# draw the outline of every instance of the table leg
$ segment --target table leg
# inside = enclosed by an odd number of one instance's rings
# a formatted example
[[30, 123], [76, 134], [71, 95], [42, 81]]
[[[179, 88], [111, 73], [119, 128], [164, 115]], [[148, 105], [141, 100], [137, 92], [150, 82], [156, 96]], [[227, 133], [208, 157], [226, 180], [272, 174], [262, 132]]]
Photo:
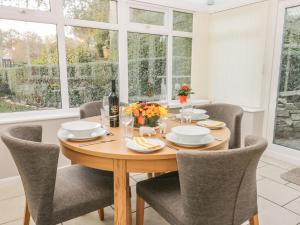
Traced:
[[114, 225], [131, 225], [131, 219], [128, 217], [131, 217], [131, 213], [129, 213], [129, 209], [128, 209], [131, 204], [130, 205], [129, 190], [129, 186], [126, 169], [126, 161], [124, 160], [114, 160], [114, 204], [115, 208], [114, 217]]

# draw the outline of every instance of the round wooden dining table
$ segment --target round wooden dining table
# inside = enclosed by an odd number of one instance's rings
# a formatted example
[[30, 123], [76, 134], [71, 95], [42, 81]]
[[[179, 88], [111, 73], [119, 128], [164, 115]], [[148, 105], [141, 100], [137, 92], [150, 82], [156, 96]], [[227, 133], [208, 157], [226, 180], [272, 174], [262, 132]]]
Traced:
[[[225, 128], [217, 130], [212, 130], [211, 133], [215, 138], [214, 142], [208, 145], [197, 148], [185, 148], [177, 146], [163, 139], [166, 143], [166, 147], [159, 151], [149, 154], [144, 154], [138, 153], [126, 148], [126, 143], [123, 135], [124, 129], [120, 128], [111, 128], [110, 130], [113, 135], [102, 137], [96, 140], [91, 141], [79, 142], [69, 141], [59, 138], [61, 146], [62, 153], [74, 163], [81, 164], [88, 167], [98, 169], [109, 171], [113, 171], [114, 177], [114, 225], [131, 225], [132, 221], [131, 214], [131, 209], [129, 189], [129, 173], [161, 173], [173, 171], [177, 171], [176, 152], [182, 150], [188, 150], [192, 151], [199, 150], [227, 150], [230, 136], [230, 132], [228, 128]], [[179, 121], [170, 120], [166, 123], [169, 131], [172, 127], [180, 125]], [[86, 121], [100, 122], [100, 117], [93, 117], [85, 119]], [[138, 135], [138, 131], [134, 131]]]

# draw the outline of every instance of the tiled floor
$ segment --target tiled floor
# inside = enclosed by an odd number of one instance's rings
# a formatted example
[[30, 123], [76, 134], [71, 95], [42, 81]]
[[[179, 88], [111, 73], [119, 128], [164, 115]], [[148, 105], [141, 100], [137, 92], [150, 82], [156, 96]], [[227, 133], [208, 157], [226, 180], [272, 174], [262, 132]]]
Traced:
[[[263, 157], [259, 164], [257, 179], [258, 181], [258, 199], [260, 223], [262, 225], [300, 225], [300, 186], [287, 182], [280, 178], [280, 174], [294, 167], [293, 165], [267, 157]], [[0, 181], [0, 225], [21, 225], [22, 223], [24, 196], [21, 182], [18, 180], [12, 180], [4, 183]], [[62, 223], [65, 225], [113, 225], [113, 207], [109, 207], [105, 209], [105, 222], [100, 222], [96, 212]], [[145, 225], [169, 225], [153, 209], [146, 205], [145, 214]], [[146, 174], [131, 174], [130, 185], [131, 183], [133, 196], [132, 198], [133, 224], [135, 224], [135, 201], [136, 197], [135, 192], [135, 183], [146, 178]], [[34, 225], [34, 221], [31, 221], [30, 225]], [[249, 224], [247, 222], [243, 225]]]

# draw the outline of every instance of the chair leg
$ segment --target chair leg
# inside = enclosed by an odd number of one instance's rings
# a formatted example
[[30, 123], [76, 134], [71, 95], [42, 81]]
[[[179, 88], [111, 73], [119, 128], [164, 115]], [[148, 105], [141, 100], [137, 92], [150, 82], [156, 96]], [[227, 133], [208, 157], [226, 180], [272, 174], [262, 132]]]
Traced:
[[99, 217], [101, 221], [104, 221], [104, 208], [102, 208], [98, 210]]
[[252, 218], [251, 217], [249, 221], [250, 225], [259, 225], [259, 221], [258, 214], [254, 215]]
[[140, 195], [137, 195], [136, 210], [136, 225], [144, 225], [144, 210], [145, 204], [144, 199], [139, 196]]
[[23, 225], [29, 225], [30, 221], [30, 213], [28, 207], [27, 201], [25, 201], [25, 205], [24, 216]]
[[148, 178], [148, 179], [153, 177], [153, 173], [149, 173], [147, 174]]

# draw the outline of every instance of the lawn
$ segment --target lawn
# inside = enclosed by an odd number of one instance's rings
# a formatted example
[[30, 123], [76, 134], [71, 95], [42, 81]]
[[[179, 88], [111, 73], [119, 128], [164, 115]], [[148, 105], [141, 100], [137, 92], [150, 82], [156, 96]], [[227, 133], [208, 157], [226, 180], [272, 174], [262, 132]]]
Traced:
[[18, 105], [7, 102], [0, 98], [0, 113], [16, 112], [21, 111], [28, 111], [33, 110], [33, 108], [29, 106]]

